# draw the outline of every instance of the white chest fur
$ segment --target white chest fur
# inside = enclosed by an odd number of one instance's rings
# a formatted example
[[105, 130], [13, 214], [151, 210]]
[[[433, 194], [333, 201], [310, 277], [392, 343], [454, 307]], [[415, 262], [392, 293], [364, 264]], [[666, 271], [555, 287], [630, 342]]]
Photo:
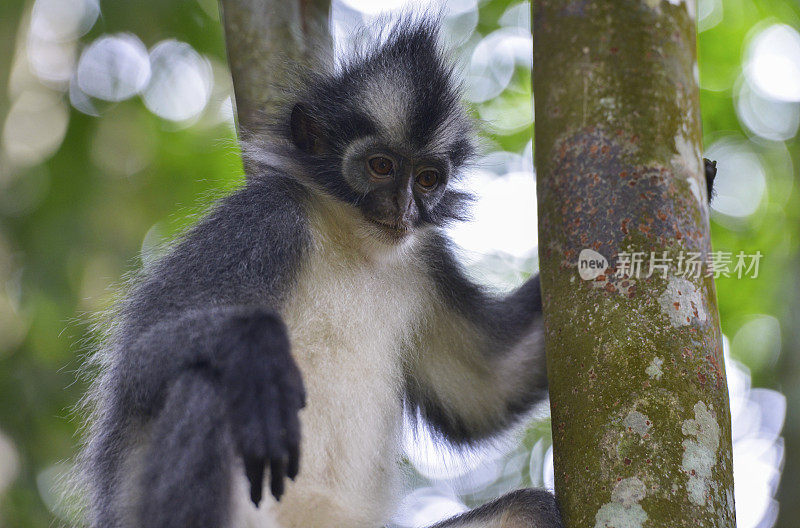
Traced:
[[250, 526], [291, 528], [300, 527], [377, 527], [390, 511], [397, 494], [399, 437], [402, 420], [402, 357], [418, 316], [424, 308], [425, 276], [414, 264], [416, 259], [410, 249], [368, 254], [339, 244], [328, 230], [316, 230], [314, 244], [291, 296], [281, 313], [289, 331], [293, 354], [303, 374], [308, 397], [307, 406], [301, 413], [302, 433], [301, 469], [297, 481], [288, 485], [286, 494], [279, 504], [267, 499], [258, 512], [249, 507]]

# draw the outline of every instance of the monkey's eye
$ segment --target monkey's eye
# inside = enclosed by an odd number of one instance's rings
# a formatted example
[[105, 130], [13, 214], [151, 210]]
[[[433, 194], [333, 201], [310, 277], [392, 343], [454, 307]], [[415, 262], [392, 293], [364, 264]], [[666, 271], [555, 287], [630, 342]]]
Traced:
[[372, 173], [380, 177], [382, 177], [390, 175], [393, 169], [393, 162], [388, 158], [381, 156], [374, 156], [368, 160], [368, 164], [370, 169]]
[[416, 178], [416, 183], [421, 187], [426, 190], [430, 190], [434, 188], [438, 184], [439, 180], [439, 175], [438, 171], [432, 169], [428, 169], [419, 173]]

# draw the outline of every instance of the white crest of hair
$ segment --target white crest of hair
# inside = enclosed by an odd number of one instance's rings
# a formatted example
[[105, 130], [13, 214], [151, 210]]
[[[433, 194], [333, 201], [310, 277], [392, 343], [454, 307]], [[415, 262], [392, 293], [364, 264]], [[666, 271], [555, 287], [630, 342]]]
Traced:
[[[400, 145], [408, 135], [409, 115], [416, 87], [409, 85], [409, 78], [388, 63], [381, 77], [361, 87], [360, 97], [362, 107], [381, 131], [381, 136], [386, 140]], [[340, 71], [350, 62], [370, 55], [388, 41], [397, 30], [424, 20], [441, 20], [443, 9], [440, 5], [438, 11], [394, 13], [388, 12], [377, 17], [369, 24], [352, 33], [346, 42], [339, 47], [336, 57], [336, 69]]]
[[389, 517], [401, 485], [398, 462], [401, 448], [403, 359], [432, 287], [417, 255], [418, 238], [395, 244], [376, 239], [371, 225], [360, 217], [356, 208], [319, 194], [308, 207], [312, 245], [289, 300], [280, 312], [289, 332], [292, 352], [306, 382], [307, 406], [300, 414], [302, 427], [301, 466], [296, 482], [288, 482], [286, 492], [279, 503], [265, 489], [265, 498], [257, 510], [249, 500], [244, 472], [237, 472], [236, 498], [237, 510], [233, 525], [263, 528], [328, 527], [377, 527]]
[[408, 100], [414, 92], [414, 87], [408, 84], [408, 78], [393, 69], [387, 69], [380, 78], [362, 87], [359, 96], [361, 105], [373, 122], [379, 127], [382, 137], [388, 141], [397, 144], [402, 143], [407, 136], [411, 101]]

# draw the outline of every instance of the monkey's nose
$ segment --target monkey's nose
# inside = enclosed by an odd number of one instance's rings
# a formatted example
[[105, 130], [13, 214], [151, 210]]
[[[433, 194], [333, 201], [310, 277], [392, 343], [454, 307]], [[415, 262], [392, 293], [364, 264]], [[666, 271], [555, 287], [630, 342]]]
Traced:
[[403, 224], [408, 225], [412, 223], [415, 211], [414, 210], [414, 201], [413, 196], [409, 193], [404, 193], [396, 198], [396, 208], [399, 221]]

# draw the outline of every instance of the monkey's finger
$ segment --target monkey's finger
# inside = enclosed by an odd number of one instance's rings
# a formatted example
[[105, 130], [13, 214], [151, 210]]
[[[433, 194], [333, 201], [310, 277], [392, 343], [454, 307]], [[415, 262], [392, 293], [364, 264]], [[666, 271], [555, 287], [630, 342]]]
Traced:
[[257, 457], [249, 457], [245, 456], [244, 458], [245, 470], [246, 476], [250, 484], [250, 497], [252, 502], [257, 506], [258, 506], [262, 498], [263, 485], [265, 465], [265, 459]]
[[282, 416], [283, 422], [285, 426], [283, 437], [283, 442], [287, 456], [287, 467], [286, 472], [287, 476], [293, 480], [297, 475], [299, 468], [300, 422], [298, 414], [293, 405], [289, 404], [284, 406]]
[[284, 414], [282, 402], [278, 386], [271, 384], [268, 391], [268, 397], [263, 404], [263, 421], [264, 425], [262, 441], [264, 442], [263, 447], [265, 453], [273, 458], [282, 453], [283, 449], [280, 424], [284, 423]]
[[270, 486], [272, 494], [275, 498], [275, 499], [279, 501], [284, 492], [284, 483], [286, 466], [285, 459], [281, 458], [272, 458], [270, 464]]
[[295, 479], [299, 472], [300, 454], [299, 446], [296, 444], [292, 444], [294, 445], [289, 446], [288, 462], [286, 474], [290, 479], [295, 480]]
[[305, 407], [307, 397], [302, 375], [299, 369], [295, 363], [291, 361], [288, 366], [283, 375], [278, 378], [278, 382], [281, 388], [280, 392], [282, 396], [289, 395], [288, 401], [294, 406], [300, 409]]

